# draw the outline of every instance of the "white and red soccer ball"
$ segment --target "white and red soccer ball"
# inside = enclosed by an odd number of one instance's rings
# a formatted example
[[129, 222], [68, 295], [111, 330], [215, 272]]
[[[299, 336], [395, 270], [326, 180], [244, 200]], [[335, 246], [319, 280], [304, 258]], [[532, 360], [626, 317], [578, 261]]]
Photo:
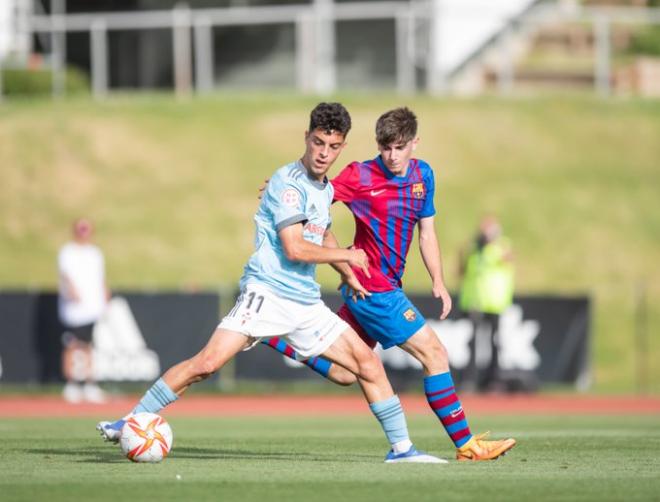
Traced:
[[125, 456], [132, 461], [153, 463], [162, 461], [168, 454], [171, 449], [173, 441], [172, 429], [164, 419], [158, 415], [144, 412], [136, 414], [127, 418], [121, 432], [120, 445]]

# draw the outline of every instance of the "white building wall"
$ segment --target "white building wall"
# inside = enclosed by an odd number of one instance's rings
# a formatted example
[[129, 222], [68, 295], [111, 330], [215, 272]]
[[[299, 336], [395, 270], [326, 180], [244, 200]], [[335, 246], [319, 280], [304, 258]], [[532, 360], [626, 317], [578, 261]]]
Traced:
[[429, 55], [431, 59], [428, 63], [432, 73], [429, 77], [429, 86], [432, 91], [443, 91], [446, 84], [445, 77], [457, 68], [489, 39], [504, 28], [508, 24], [509, 20], [519, 15], [536, 0], [431, 0], [433, 7], [433, 18], [431, 32], [431, 50]]

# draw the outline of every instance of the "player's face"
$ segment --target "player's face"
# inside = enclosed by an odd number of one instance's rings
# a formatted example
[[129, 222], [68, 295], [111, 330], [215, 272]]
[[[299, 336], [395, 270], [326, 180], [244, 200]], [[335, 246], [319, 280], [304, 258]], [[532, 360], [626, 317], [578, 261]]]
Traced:
[[310, 176], [322, 182], [329, 169], [338, 157], [345, 144], [345, 138], [342, 133], [334, 131], [327, 132], [320, 129], [316, 129], [305, 133], [306, 150], [302, 160]]
[[418, 138], [415, 138], [407, 142], [398, 141], [385, 145], [377, 145], [384, 164], [394, 175], [401, 176], [406, 174], [409, 162], [418, 142]]

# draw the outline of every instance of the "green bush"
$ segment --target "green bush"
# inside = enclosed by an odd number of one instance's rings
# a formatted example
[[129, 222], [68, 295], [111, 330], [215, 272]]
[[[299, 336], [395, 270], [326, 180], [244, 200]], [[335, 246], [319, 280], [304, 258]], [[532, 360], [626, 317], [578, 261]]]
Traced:
[[[5, 96], [25, 96], [50, 94], [52, 91], [52, 74], [50, 70], [2, 69], [2, 91]], [[66, 69], [66, 92], [71, 94], [89, 91], [89, 82], [85, 73], [78, 69], [70, 67]]]
[[630, 50], [633, 54], [660, 56], [660, 26], [654, 26], [638, 31], [633, 37], [631, 41]]

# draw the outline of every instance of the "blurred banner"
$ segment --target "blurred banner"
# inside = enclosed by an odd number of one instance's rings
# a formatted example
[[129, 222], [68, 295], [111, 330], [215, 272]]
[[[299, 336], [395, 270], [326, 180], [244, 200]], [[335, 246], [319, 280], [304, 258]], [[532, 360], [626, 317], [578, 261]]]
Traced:
[[[500, 331], [499, 368], [507, 390], [534, 391], [539, 384], [555, 383], [572, 384], [581, 389], [589, 386], [589, 301], [588, 297], [521, 296], [515, 298], [514, 305], [500, 317]], [[427, 295], [409, 295], [414, 304], [418, 307], [447, 348], [455, 381], [460, 385], [472, 354], [474, 333], [473, 324], [455, 308], [445, 321], [436, 320], [440, 310], [439, 302]], [[296, 380], [321, 378], [308, 368], [285, 357], [263, 345], [237, 356], [236, 379], [287, 379]], [[421, 365], [413, 358], [397, 347], [384, 351], [379, 346], [378, 350], [393, 385], [398, 391], [421, 389]], [[476, 365], [484, 368], [490, 362], [490, 340], [478, 340], [476, 344]], [[341, 297], [336, 294], [324, 294], [324, 301], [335, 311], [341, 304]]]
[[[100, 381], [151, 381], [172, 365], [194, 354], [203, 347], [219, 320], [219, 295], [212, 293], [129, 293], [117, 294], [94, 331], [96, 374]], [[587, 297], [522, 296], [516, 298], [513, 306], [500, 317], [499, 368], [508, 390], [533, 390], [540, 384], [554, 383], [571, 384], [584, 389], [589, 385], [589, 301]], [[52, 293], [0, 292], [0, 382], [43, 382], [60, 381], [61, 338], [64, 330], [57, 318], [57, 296]], [[440, 304], [428, 295], [410, 295], [411, 299], [425, 316], [447, 348], [455, 380], [461, 384], [474, 350], [477, 367], [487, 367], [491, 356], [488, 334], [478, 331], [475, 345], [473, 324], [455, 309], [447, 320], [437, 321]], [[234, 368], [235, 379], [292, 381], [309, 379], [321, 381], [320, 377], [301, 364], [290, 360], [262, 344], [252, 350], [238, 354]], [[393, 384], [398, 391], [418, 389], [421, 385], [421, 366], [412, 357], [396, 347], [385, 351], [377, 348]], [[331, 309], [336, 310], [341, 304], [341, 296], [327, 292], [323, 298]]]
[[[218, 322], [219, 296], [214, 293], [152, 293], [120, 292], [110, 302], [108, 310], [94, 330], [95, 351], [94, 355], [95, 371], [99, 380], [108, 381], [155, 380], [163, 370], [202, 349]], [[56, 294], [49, 292], [0, 292], [0, 382], [47, 382], [60, 381], [61, 338], [65, 330], [58, 320]]]

